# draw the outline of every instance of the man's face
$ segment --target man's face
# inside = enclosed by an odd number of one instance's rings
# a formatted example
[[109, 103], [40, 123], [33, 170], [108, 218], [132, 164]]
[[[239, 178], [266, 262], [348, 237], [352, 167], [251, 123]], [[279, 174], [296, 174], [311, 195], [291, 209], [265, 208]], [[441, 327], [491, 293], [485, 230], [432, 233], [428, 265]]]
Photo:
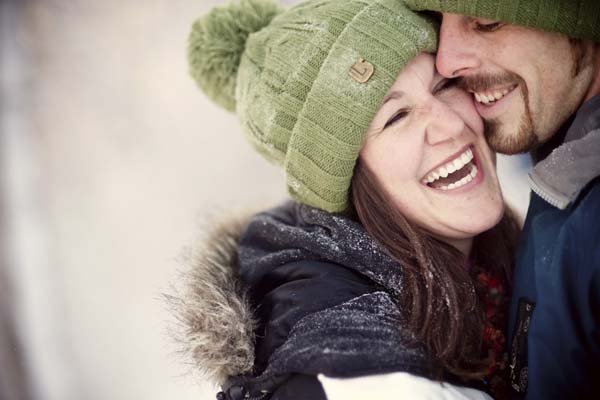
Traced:
[[486, 122], [486, 136], [491, 147], [500, 153], [511, 154], [529, 151], [548, 140], [575, 111], [584, 99], [594, 77], [593, 46], [586, 42], [575, 42], [563, 35], [482, 19], [471, 18], [463, 15], [444, 13], [440, 33], [440, 41], [436, 61], [437, 70], [445, 77], [460, 77], [464, 88], [472, 94], [478, 112]]

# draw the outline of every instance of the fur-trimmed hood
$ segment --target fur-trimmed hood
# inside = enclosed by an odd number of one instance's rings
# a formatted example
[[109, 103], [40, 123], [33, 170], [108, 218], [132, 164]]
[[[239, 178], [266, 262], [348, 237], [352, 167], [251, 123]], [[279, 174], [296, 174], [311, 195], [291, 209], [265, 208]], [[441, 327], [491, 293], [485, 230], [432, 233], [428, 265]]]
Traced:
[[239, 216], [227, 218], [211, 225], [184, 258], [184, 270], [181, 275], [182, 282], [178, 282], [178, 287], [183, 286], [176, 295], [169, 295], [167, 299], [173, 310], [178, 324], [173, 330], [173, 335], [180, 346], [180, 351], [184, 358], [208, 380], [213, 384], [222, 385], [228, 377], [247, 373], [252, 370], [254, 362], [254, 336], [257, 323], [248, 300], [247, 291], [240, 281], [237, 248], [239, 239], [252, 214], [248, 212]]
[[180, 295], [171, 298], [179, 324], [176, 336], [182, 345], [184, 353], [205, 377], [221, 387], [241, 378], [247, 387], [258, 392], [271, 391], [287, 375], [297, 373], [312, 375], [322, 373], [329, 376], [360, 376], [376, 373], [404, 371], [424, 375], [431, 374], [428, 358], [411, 333], [403, 328], [401, 315], [395, 300], [401, 298], [404, 281], [401, 267], [366, 233], [361, 225], [349, 218], [293, 202], [287, 203], [254, 216], [232, 219], [214, 226], [187, 259], [188, 268], [183, 277], [185, 286]]

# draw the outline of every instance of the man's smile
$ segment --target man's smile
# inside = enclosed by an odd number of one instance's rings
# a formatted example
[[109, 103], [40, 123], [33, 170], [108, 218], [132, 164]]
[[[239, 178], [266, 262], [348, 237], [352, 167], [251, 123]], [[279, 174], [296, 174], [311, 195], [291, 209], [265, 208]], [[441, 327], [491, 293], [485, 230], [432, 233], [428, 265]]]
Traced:
[[512, 85], [485, 90], [479, 91], [475, 91], [471, 90], [470, 93], [472, 93], [476, 101], [477, 102], [485, 105], [492, 104], [501, 99], [508, 94], [514, 90], [518, 85], [513, 83]]

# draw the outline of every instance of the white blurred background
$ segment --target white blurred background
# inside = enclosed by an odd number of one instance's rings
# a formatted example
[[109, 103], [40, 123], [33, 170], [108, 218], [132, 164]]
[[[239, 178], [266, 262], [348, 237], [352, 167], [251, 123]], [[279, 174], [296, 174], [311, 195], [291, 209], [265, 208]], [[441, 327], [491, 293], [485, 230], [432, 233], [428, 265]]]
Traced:
[[[215, 390], [197, 379], [174, 353], [176, 349], [165, 332], [169, 315], [159, 296], [176, 277], [177, 259], [183, 248], [192, 243], [207, 216], [255, 203], [274, 203], [285, 197], [281, 172], [258, 157], [243, 140], [236, 118], [206, 100], [188, 76], [185, 56], [186, 38], [193, 20], [221, 1], [201, 0], [96, 1], [92, 0], [2, 0], [0, 27], [1, 106], [0, 167], [0, 400], [118, 400], [201, 399], [214, 398]], [[529, 198], [523, 172], [529, 163], [526, 157], [499, 160], [506, 199], [523, 215]]]

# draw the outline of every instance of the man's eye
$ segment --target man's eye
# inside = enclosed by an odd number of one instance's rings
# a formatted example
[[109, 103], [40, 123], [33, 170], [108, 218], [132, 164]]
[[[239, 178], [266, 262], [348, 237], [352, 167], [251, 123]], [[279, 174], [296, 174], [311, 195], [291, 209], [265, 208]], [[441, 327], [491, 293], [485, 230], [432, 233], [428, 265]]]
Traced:
[[407, 116], [409, 114], [409, 110], [405, 109], [401, 109], [392, 116], [386, 123], [383, 129], [385, 129]]
[[478, 31], [485, 32], [493, 32], [499, 29], [505, 24], [499, 21], [495, 21], [497, 22], [487, 23], [477, 22], [476, 21], [475, 26]]

